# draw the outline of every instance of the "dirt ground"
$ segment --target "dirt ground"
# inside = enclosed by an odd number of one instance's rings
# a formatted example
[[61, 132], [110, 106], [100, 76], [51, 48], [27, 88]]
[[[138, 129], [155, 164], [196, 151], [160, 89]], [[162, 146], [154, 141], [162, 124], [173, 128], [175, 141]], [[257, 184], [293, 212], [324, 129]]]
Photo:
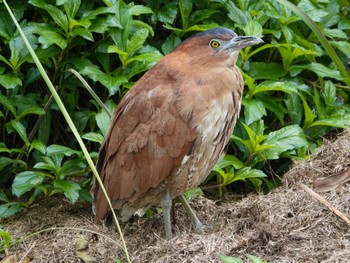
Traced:
[[[324, 205], [315, 200], [300, 187], [301, 182], [311, 187], [313, 178], [326, 176], [350, 166], [350, 132], [345, 132], [334, 141], [325, 141], [324, 146], [319, 149], [312, 159], [299, 162], [284, 177], [284, 185], [267, 195], [250, 195], [239, 200], [219, 204], [200, 196], [191, 199], [192, 206], [204, 223], [212, 225], [214, 229], [209, 233], [201, 235], [194, 233], [192, 226], [183, 209], [179, 204], [176, 205], [174, 217], [177, 221], [173, 225], [174, 238], [168, 242], [164, 238], [161, 214], [149, 219], [143, 218], [123, 226], [127, 248], [132, 262], [220, 262], [219, 254], [243, 258], [243, 262], [248, 262], [247, 255], [253, 255], [270, 262], [350, 262], [350, 226], [337, 216]], [[13, 241], [22, 238], [41, 230], [47, 230], [28, 238], [9, 248], [9, 253], [13, 255], [17, 253], [19, 259], [23, 258], [30, 262], [119, 262], [126, 262], [123, 250], [115, 243], [119, 241], [119, 236], [114, 229], [94, 224], [90, 205], [85, 203], [72, 204], [56, 197], [43, 200], [44, 201], [19, 215], [2, 221], [5, 230], [10, 232]], [[320, 194], [346, 216], [350, 218], [350, 184], [345, 184], [332, 191]], [[78, 256], [86, 260], [81, 261]]]

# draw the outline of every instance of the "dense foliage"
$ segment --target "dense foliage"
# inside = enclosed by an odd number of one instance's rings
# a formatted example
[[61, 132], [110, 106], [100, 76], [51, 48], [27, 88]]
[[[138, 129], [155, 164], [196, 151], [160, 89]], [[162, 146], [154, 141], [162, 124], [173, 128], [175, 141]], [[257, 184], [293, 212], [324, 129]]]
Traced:
[[[110, 110], [114, 109], [122, 97], [139, 77], [143, 73], [173, 49], [183, 39], [196, 32], [219, 26], [231, 28], [239, 34], [263, 37], [265, 44], [242, 50], [238, 64], [245, 79], [246, 87], [240, 119], [232, 137], [228, 154], [215, 168], [205, 183], [219, 184], [220, 189], [237, 181], [245, 181], [256, 190], [273, 188], [277, 182], [271, 179], [272, 175], [281, 173], [287, 169], [293, 159], [306, 158], [320, 143], [320, 137], [337, 128], [344, 128], [350, 125], [349, 88], [350, 77], [344, 75], [320, 43], [314, 32], [293, 12], [276, 1], [210, 0], [125, 1], [37, 0], [23, 1], [10, 1], [16, 17], [63, 101], [94, 158], [108, 128], [109, 118], [69, 69], [75, 69], [86, 79]], [[71, 201], [90, 200], [91, 173], [76, 141], [52, 98], [20, 36], [2, 3], [0, 9], [0, 111], [0, 201], [0, 217], [9, 216], [20, 211], [42, 197], [62, 193]], [[313, 19], [332, 45], [344, 66], [348, 67], [350, 55], [350, 9], [348, 0], [328, 1], [301, 0], [293, 2]]]

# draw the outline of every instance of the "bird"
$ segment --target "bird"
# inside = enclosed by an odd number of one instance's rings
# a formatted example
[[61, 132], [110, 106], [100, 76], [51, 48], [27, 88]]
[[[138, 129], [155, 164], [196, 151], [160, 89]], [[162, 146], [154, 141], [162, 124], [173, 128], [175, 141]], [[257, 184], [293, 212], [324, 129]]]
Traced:
[[[166, 55], [139, 79], [120, 101], [112, 117], [110, 126], [100, 150], [96, 167], [114, 209], [118, 210], [121, 221], [126, 222], [138, 211], [158, 205], [162, 206], [165, 238], [172, 239], [171, 220], [170, 214], [173, 199], [179, 197], [193, 223], [196, 232], [203, 233], [206, 229], [189, 205], [183, 194], [188, 190], [198, 186], [204, 181], [216, 163], [225, 155], [228, 143], [240, 111], [244, 84], [242, 76], [236, 62], [241, 49], [264, 42], [261, 38], [253, 36], [239, 36], [229, 28], [218, 27], [197, 33], [180, 43], [173, 51]], [[110, 208], [96, 180], [91, 190], [94, 197], [93, 206], [96, 222], [101, 223], [110, 214]]]

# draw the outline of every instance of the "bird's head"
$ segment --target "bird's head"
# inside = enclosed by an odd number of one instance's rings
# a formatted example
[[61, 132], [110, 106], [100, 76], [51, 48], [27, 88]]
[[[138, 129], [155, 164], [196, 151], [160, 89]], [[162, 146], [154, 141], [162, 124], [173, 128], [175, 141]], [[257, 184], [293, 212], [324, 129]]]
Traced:
[[246, 47], [261, 43], [263, 40], [257, 37], [251, 36], [239, 36], [233, 31], [229, 29], [219, 27], [195, 34], [183, 42], [172, 52], [179, 57], [180, 57], [185, 61], [191, 62], [198, 66], [202, 65], [211, 66], [232, 66], [235, 64], [240, 50]]

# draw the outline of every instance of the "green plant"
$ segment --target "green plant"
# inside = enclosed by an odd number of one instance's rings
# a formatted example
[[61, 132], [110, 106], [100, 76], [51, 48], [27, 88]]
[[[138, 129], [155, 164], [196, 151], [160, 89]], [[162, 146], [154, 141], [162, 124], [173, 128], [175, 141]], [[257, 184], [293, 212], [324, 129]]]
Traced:
[[[25, 193], [34, 189], [33, 195], [36, 196], [41, 192], [48, 196], [61, 192], [73, 203], [77, 201], [79, 197], [91, 200], [91, 198], [86, 187], [87, 185], [89, 188], [89, 178], [86, 169], [86, 163], [80, 151], [73, 150], [67, 147], [56, 145], [52, 145], [47, 147], [38, 141], [35, 141], [31, 144], [43, 155], [36, 157], [42, 160], [36, 163], [31, 171], [25, 171], [17, 174], [12, 185], [12, 192], [18, 197], [22, 196]], [[85, 180], [80, 180], [79, 184], [73, 180], [71, 180], [77, 178], [85, 178]], [[76, 158], [66, 159], [64, 161], [64, 158], [72, 157], [76, 154]], [[35, 197], [31, 196], [30, 200], [34, 200]], [[85, 189], [81, 188], [85, 185]]]
[[1, 227], [0, 228], [0, 250], [1, 250], [5, 251], [6, 255], [8, 253], [7, 248], [10, 246], [11, 242], [11, 237], [10, 233], [6, 231]]

